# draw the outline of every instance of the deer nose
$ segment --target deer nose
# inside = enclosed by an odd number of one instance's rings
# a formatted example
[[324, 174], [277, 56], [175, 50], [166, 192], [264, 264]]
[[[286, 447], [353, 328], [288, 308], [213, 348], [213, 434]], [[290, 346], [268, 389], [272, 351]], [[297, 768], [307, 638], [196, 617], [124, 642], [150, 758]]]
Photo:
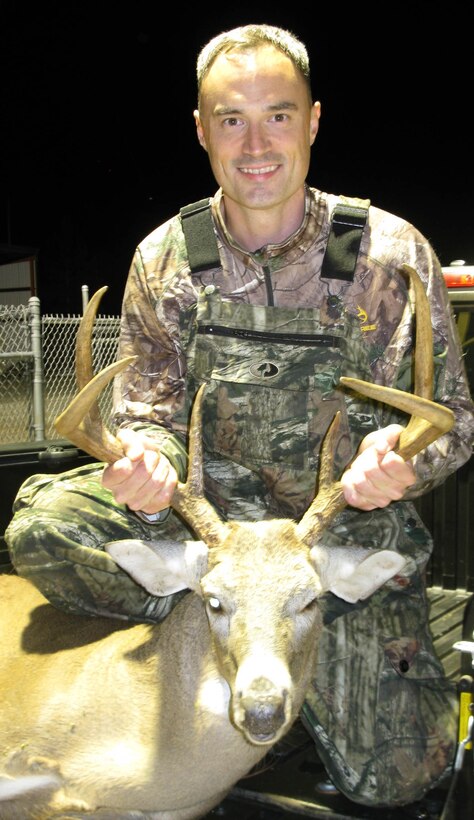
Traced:
[[271, 741], [279, 731], [286, 721], [286, 705], [287, 693], [276, 689], [274, 684], [268, 679], [261, 677], [254, 681], [241, 700], [240, 705], [244, 715], [242, 723], [242, 727], [246, 733], [253, 741], [262, 743]]

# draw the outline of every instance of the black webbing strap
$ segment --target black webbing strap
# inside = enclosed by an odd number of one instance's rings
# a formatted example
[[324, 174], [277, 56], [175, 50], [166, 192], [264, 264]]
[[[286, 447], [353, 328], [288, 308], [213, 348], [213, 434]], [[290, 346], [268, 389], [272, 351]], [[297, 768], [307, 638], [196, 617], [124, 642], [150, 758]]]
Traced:
[[190, 268], [193, 273], [220, 266], [220, 260], [216, 238], [214, 231], [209, 198], [207, 198], [180, 208], [180, 213]]
[[[369, 203], [368, 199], [359, 206], [340, 204], [335, 207], [332, 217], [330, 233], [322, 266], [321, 277], [352, 281], [363, 231], [367, 221]], [[210, 207], [210, 200], [207, 198], [180, 208], [180, 213], [190, 268], [193, 273], [220, 266], [220, 260]]]
[[331, 228], [321, 271], [321, 277], [352, 281], [359, 251], [363, 231], [367, 221], [369, 200], [366, 205], [356, 206], [338, 204], [334, 210], [331, 222]]

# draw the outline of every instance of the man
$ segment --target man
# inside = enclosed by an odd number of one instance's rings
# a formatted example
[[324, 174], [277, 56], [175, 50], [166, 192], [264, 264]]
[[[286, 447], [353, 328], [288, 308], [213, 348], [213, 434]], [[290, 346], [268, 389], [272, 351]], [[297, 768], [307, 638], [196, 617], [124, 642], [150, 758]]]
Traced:
[[[123, 306], [120, 354], [139, 356], [115, 383], [115, 416], [125, 456], [111, 466], [93, 465], [53, 478], [41, 475], [27, 481], [20, 491], [7, 537], [16, 571], [31, 578], [55, 605], [74, 611], [152, 621], [165, 617], [179, 597], [153, 598], [115, 568], [101, 547], [104, 542], [127, 537], [188, 538], [185, 527], [168, 507], [178, 480], [186, 478], [186, 435], [190, 408], [199, 383], [207, 382], [204, 429], [206, 493], [224, 518], [256, 520], [276, 516], [300, 517], [313, 495], [320, 443], [336, 410], [343, 412], [336, 457], [348, 506], [325, 535], [325, 542], [389, 546], [408, 557], [408, 576], [386, 585], [361, 606], [349, 606], [329, 595], [316, 680], [308, 694], [302, 715], [334, 783], [352, 799], [369, 805], [410, 803], [440, 780], [453, 761], [457, 704], [435, 656], [429, 633], [423, 574], [433, 544], [410, 500], [439, 484], [471, 456], [473, 411], [456, 333], [438, 260], [426, 239], [412, 225], [365, 202], [322, 193], [306, 184], [311, 148], [318, 132], [321, 105], [312, 101], [306, 48], [289, 33], [273, 27], [251, 25], [217, 36], [202, 50], [198, 60], [197, 138], [208, 155], [219, 189], [209, 204], [177, 216], [155, 230], [138, 247], [129, 273]], [[412, 390], [413, 312], [402, 267], [404, 262], [416, 268], [430, 296], [435, 350], [435, 400], [453, 409], [456, 427], [407, 464], [393, 451], [405, 420], [402, 414], [342, 391], [337, 381], [342, 374]], [[210, 257], [190, 266], [196, 246], [188, 229], [190, 223], [201, 247], [211, 225]]]

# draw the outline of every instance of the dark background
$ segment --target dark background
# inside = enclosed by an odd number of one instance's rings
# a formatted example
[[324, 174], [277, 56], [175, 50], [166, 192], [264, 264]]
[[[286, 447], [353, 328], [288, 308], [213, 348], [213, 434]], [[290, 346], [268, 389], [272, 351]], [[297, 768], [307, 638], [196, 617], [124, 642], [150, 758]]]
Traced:
[[306, 43], [311, 57], [314, 99], [321, 99], [323, 113], [308, 181], [323, 190], [370, 198], [373, 204], [399, 214], [417, 226], [430, 240], [444, 265], [459, 257], [474, 264], [471, 116], [473, 64], [472, 34], [461, 4], [437, 4], [433, 2], [347, 4], [339, 2], [277, 5], [273, 3], [233, 4], [232, 10], [214, 4], [101, 2], [38, 2], [32, 7], [13, 2], [0, 2], [0, 79], [2, 115], [0, 129], [0, 245], [10, 244], [39, 249], [38, 288], [43, 312], [81, 312], [81, 284], [88, 284], [91, 293], [104, 283], [110, 287], [102, 305], [104, 312], [118, 312], [128, 269], [135, 246], [156, 225], [174, 215], [181, 205], [215, 192], [216, 186], [195, 135], [192, 113], [195, 103], [195, 58], [200, 47], [221, 30], [249, 22], [265, 22], [289, 28]]

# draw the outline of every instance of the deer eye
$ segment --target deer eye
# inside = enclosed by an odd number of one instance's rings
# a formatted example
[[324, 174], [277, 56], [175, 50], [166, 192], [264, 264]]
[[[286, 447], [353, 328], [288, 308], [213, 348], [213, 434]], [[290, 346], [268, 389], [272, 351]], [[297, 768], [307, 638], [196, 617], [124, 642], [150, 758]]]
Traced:
[[217, 597], [213, 596], [212, 596], [207, 599], [207, 603], [210, 608], [215, 611], [220, 611], [221, 609], [221, 605], [220, 601]]

